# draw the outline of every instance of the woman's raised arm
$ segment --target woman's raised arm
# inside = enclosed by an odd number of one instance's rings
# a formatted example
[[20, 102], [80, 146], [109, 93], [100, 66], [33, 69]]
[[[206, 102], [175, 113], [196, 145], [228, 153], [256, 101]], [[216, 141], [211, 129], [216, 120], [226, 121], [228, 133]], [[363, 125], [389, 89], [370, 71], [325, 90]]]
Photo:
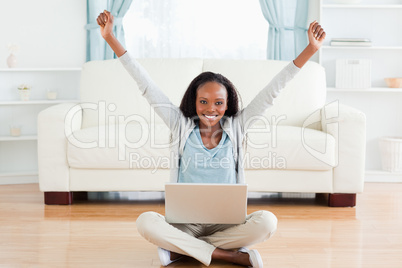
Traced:
[[244, 127], [244, 132], [250, 126], [256, 117], [261, 115], [269, 108], [273, 105], [274, 100], [289, 81], [291, 81], [298, 72], [305, 64], [319, 49], [321, 47], [326, 35], [324, 29], [315, 21], [309, 25], [308, 34], [309, 43], [307, 46], [293, 62], [289, 64], [273, 78], [269, 84], [259, 92], [247, 107], [245, 107], [241, 114], [241, 120]]
[[129, 54], [113, 34], [113, 23], [114, 17], [110, 12], [106, 10], [97, 17], [97, 22], [100, 27], [101, 35], [109, 45], [118, 57], [123, 66], [136, 82], [140, 91], [157, 113], [171, 130], [177, 126], [181, 115], [179, 108], [172, 104], [168, 97], [164, 94], [154, 82], [146, 70], [133, 58]]

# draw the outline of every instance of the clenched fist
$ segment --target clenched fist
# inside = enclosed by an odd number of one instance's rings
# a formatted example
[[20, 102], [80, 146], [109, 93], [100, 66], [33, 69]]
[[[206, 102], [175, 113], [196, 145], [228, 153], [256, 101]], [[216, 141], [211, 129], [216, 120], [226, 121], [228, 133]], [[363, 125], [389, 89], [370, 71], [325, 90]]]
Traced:
[[321, 47], [326, 35], [325, 31], [317, 21], [315, 21], [311, 23], [308, 30], [308, 35], [309, 43], [314, 46], [317, 50]]
[[99, 15], [97, 18], [97, 22], [100, 27], [100, 29], [102, 37], [106, 39], [108, 37], [112, 36], [113, 34], [113, 22], [114, 18], [112, 14], [109, 11], [105, 10], [104, 11], [104, 12], [99, 14]]

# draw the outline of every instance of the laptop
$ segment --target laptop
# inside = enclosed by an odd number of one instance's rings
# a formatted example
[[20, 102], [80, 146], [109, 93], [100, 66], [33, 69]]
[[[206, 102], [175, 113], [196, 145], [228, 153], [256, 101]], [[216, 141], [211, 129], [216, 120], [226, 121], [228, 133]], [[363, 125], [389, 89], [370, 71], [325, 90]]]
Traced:
[[247, 184], [208, 184], [186, 183], [167, 183], [165, 186], [165, 217], [167, 222], [180, 224], [189, 223], [212, 224], [240, 224], [245, 222], [247, 211]]

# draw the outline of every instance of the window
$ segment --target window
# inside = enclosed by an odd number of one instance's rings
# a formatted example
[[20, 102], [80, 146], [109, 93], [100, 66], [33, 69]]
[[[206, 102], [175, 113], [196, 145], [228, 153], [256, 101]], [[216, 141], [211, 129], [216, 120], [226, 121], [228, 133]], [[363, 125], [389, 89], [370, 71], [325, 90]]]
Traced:
[[126, 47], [135, 58], [215, 58], [238, 59], [266, 59], [268, 24], [264, 18], [258, 0], [169, 0], [133, 0], [130, 9], [124, 17], [123, 22], [125, 33]]

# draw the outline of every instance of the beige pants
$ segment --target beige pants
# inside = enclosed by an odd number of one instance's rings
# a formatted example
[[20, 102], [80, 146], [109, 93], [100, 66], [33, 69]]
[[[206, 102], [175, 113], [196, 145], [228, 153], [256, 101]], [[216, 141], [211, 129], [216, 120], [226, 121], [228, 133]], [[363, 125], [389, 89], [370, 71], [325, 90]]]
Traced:
[[139, 232], [145, 239], [158, 246], [167, 250], [192, 257], [198, 260], [208, 267], [210, 263], [212, 254], [215, 248], [232, 249], [249, 246], [266, 240], [271, 237], [276, 230], [277, 226], [277, 219], [273, 213], [266, 211], [257, 211], [247, 216], [245, 223], [240, 225], [208, 224], [170, 224], [165, 221], [165, 217], [155, 212], [146, 212], [140, 215], [136, 222], [137, 228]]

